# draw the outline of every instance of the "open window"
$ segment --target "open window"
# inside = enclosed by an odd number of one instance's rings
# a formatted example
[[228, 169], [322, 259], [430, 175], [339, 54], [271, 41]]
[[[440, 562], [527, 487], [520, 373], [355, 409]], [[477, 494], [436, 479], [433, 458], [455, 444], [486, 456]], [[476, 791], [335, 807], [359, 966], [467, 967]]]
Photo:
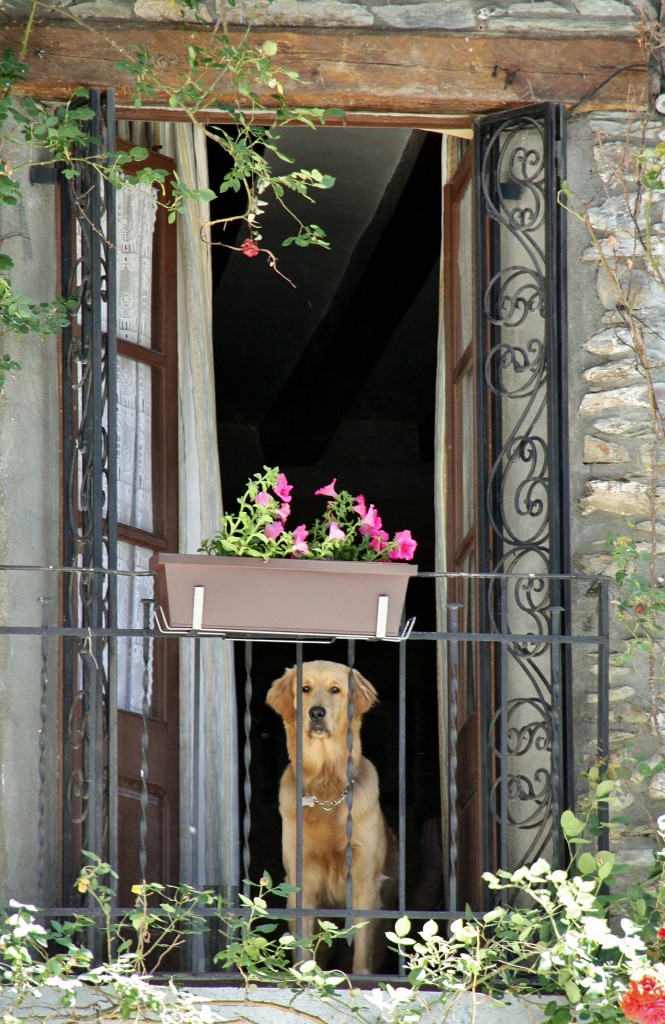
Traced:
[[[381, 700], [363, 724], [363, 749], [378, 769], [385, 815], [402, 838], [400, 910], [454, 912], [463, 900], [481, 906], [480, 871], [498, 864], [510, 866], [553, 841], [552, 809], [561, 804], [566, 739], [559, 724], [566, 697], [565, 659], [548, 646], [533, 693], [518, 674], [543, 645], [506, 639], [468, 646], [453, 667], [446, 645], [449, 607], [460, 605], [457, 630], [507, 631], [520, 592], [507, 592], [500, 577], [511, 555], [526, 558], [531, 581], [526, 610], [533, 611], [534, 586], [546, 599], [537, 609], [537, 628], [553, 630], [552, 591], [542, 577], [565, 566], [565, 533], [550, 512], [549, 495], [565, 498], [558, 428], [563, 381], [560, 353], [561, 286], [555, 271], [562, 246], [553, 206], [560, 167], [556, 117], [539, 109], [481, 123], [472, 147], [426, 131], [376, 128], [284, 129], [284, 148], [305, 166], [318, 166], [338, 179], [333, 191], [318, 196], [317, 219], [329, 231], [332, 251], [279, 248], [290, 229], [279, 208], [263, 224], [264, 245], [279, 254], [279, 273], [237, 251], [244, 235], [212, 234], [212, 298], [218, 434], [225, 505], [230, 508], [249, 476], [265, 464], [282, 466], [301, 498], [297, 521], [312, 519], [321, 507], [313, 492], [336, 477], [340, 485], [373, 501], [390, 530], [410, 528], [419, 543], [417, 562], [425, 574], [411, 585], [406, 614], [416, 616], [416, 632], [407, 644], [305, 645], [304, 657], [351, 662], [376, 686]], [[285, 753], [281, 721], [264, 703], [269, 685], [296, 659], [292, 647], [268, 642], [234, 650], [235, 671], [210, 672], [207, 693], [198, 694], [199, 637], [186, 639], [196, 653], [179, 676], [180, 707], [199, 714], [180, 729], [181, 852], [196, 834], [198, 864], [180, 861], [180, 877], [195, 884], [218, 884], [233, 896], [240, 877], [282, 876], [277, 784]], [[175, 350], [167, 235], [155, 231], [153, 243], [153, 305], [159, 337], [147, 344], [118, 330], [118, 368], [132, 395], [130, 427], [148, 380], [154, 414], [134, 460], [122, 458], [118, 478], [129, 468], [129, 503], [112, 498], [119, 547], [177, 550], [176, 503], [165, 482], [173, 472]], [[104, 708], [118, 752], [116, 796], [104, 808], [116, 836], [122, 824], [122, 871], [130, 885], [145, 854], [151, 879], [173, 870], [162, 862], [167, 802], [158, 803], [160, 755], [174, 774], [174, 735], [158, 732], [164, 717], [154, 675], [134, 686], [125, 671], [116, 707]], [[152, 518], [133, 506], [142, 460], [152, 481]], [[148, 785], [135, 783], [148, 721]], [[524, 272], [531, 289], [509, 302], [515, 267]], [[521, 409], [534, 410], [528, 433], [513, 441], [514, 425], [526, 422]], [[193, 813], [184, 781], [204, 781]], [[536, 530], [536, 542], [512, 543], [521, 526]], [[208, 153], [210, 178], [218, 183], [225, 169]], [[207, 741], [219, 724], [214, 715], [225, 718], [226, 740]], [[179, 368], [180, 398], [189, 391], [184, 357]], [[520, 250], [534, 257], [533, 266], [515, 262]], [[541, 473], [534, 453], [551, 450]], [[178, 689], [171, 677], [168, 698], [175, 709]], [[151, 831], [157, 847], [149, 853], [144, 828]], [[86, 659], [98, 671], [105, 658]], [[217, 856], [214, 876], [203, 877]], [[106, 763], [93, 767], [103, 780]]]

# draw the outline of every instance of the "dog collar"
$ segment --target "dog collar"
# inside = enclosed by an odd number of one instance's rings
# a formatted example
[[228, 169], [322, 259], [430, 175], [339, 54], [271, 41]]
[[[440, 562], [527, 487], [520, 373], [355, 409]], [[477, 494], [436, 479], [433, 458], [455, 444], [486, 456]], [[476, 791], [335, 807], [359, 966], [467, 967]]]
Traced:
[[349, 793], [351, 788], [357, 777], [353, 776], [350, 782], [345, 788], [340, 797], [334, 800], [324, 801], [312, 795], [307, 795], [303, 794], [302, 799], [302, 804], [303, 808], [317, 806], [326, 811], [330, 811], [343, 802]]

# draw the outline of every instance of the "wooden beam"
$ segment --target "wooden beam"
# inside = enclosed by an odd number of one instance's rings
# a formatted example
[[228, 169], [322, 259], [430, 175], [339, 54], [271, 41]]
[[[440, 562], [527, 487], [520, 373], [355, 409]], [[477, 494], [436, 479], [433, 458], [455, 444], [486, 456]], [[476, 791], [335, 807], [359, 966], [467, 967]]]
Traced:
[[[648, 71], [644, 53], [635, 39], [577, 35], [507, 36], [480, 33], [465, 35], [434, 31], [300, 30], [256, 28], [252, 31], [257, 42], [270, 38], [279, 44], [277, 63], [298, 72], [305, 81], [288, 87], [291, 104], [340, 108], [349, 114], [416, 114], [460, 118], [547, 100], [572, 106], [594, 92], [586, 109], [628, 109], [647, 103]], [[75, 26], [65, 21], [39, 25], [33, 29], [24, 59], [29, 68], [29, 79], [24, 91], [38, 98], [66, 99], [74, 85], [115, 87], [118, 106], [129, 105], [131, 77], [114, 65], [124, 55], [133, 56], [142, 45], [158, 59], [165, 88], [173, 87], [186, 67], [187, 45], [205, 42], [206, 30], [184, 26], [96, 20]], [[22, 26], [3, 26], [3, 46], [20, 51]], [[156, 107], [166, 103], [166, 90], [157, 97]], [[220, 92], [220, 103], [230, 97]]]

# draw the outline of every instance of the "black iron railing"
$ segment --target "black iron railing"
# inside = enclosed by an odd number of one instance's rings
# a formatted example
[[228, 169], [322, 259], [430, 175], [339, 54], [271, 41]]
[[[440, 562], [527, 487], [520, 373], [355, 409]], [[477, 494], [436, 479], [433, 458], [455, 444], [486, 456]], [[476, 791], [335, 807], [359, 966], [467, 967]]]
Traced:
[[[206, 804], [206, 786], [223, 772], [237, 784], [230, 787], [239, 824], [236, 877], [257, 880], [269, 862], [274, 878], [282, 877], [277, 786], [285, 755], [281, 724], [264, 702], [276, 665], [293, 664], [301, 674], [304, 662], [318, 657], [348, 665], [352, 689], [355, 670], [373, 674], [384, 708], [369, 713], [363, 729], [364, 749], [379, 771], [384, 811], [398, 839], [397, 886], [394, 905], [362, 916], [390, 921], [398, 915], [449, 920], [460, 915], [469, 901], [478, 911], [487, 907], [478, 874], [498, 867], [513, 869], [542, 855], [561, 863], [557, 816], [564, 807], [566, 772], [576, 777], [585, 766], [582, 749], [602, 762], [608, 755], [608, 580], [601, 577], [467, 576], [466, 583], [506, 611], [489, 631], [460, 629], [460, 605], [446, 603], [447, 574], [425, 574], [412, 581], [438, 598], [444, 621], [440, 630], [422, 632], [415, 626], [406, 642], [335, 641], [314, 646], [305, 638], [287, 638], [283, 643], [236, 640], [236, 680], [216, 680], [214, 686], [232, 687], [237, 710], [238, 763], [210, 764], [208, 777], [193, 773], [192, 789], [182, 809], [181, 849], [190, 841], [190, 827]], [[13, 645], [34, 645], [34, 687], [23, 677], [26, 707], [40, 725], [33, 749], [27, 750], [21, 776], [33, 771], [38, 811], [34, 826], [35, 865], [25, 869], [37, 904], [45, 905], [44, 892], [62, 894], [53, 914], [71, 913], [77, 905], [71, 883], [86, 848], [112, 862], [119, 844], [136, 849], [136, 877], [125, 881], [162, 880], [148, 853], [152, 749], [147, 742], [155, 645], [192, 642], [196, 647], [221, 641], [190, 633], [175, 641], [154, 629], [151, 602], [145, 603], [137, 622], [73, 625], [57, 599], [64, 580], [110, 574], [74, 568], [2, 566], [0, 572], [14, 589], [35, 597], [35, 622], [1, 623], [0, 636], [10, 657]], [[79, 672], [62, 676], [61, 649], [72, 642], [87, 664], [88, 686], [115, 707], [103, 658], [95, 657], [96, 644], [124, 637], [142, 639], [143, 703], [135, 715], [136, 760], [140, 763], [139, 811], [132, 830], [119, 829], [118, 814], [109, 804], [108, 763], [90, 758], [83, 780], [97, 819], [108, 823], [96, 846], [89, 846], [92, 833], [82, 834], [70, 812], [73, 782], [68, 773], [72, 758], [59, 745], [79, 743], [65, 719], [67, 699], [54, 714], [53, 691], [81, 685]], [[206, 710], [201, 703], [200, 656], [194, 658], [195, 678], [179, 680], [193, 695], [193, 712], [180, 744], [181, 763], [196, 751]], [[535, 650], [548, 649], [547, 673], [511, 675], [512, 659], [532, 656]], [[440, 860], [433, 864], [421, 847], [427, 819], [440, 840]], [[549, 605], [550, 586], [564, 586], [572, 601], [567, 616]], [[493, 685], [490, 699], [480, 701], [475, 673], [482, 662]], [[208, 880], [236, 903], [237, 889], [222, 877]], [[426, 871], [439, 883], [426, 896], [414, 894]], [[567, 660], [575, 666], [576, 694], [558, 668]], [[298, 905], [295, 916], [332, 916], [335, 908], [305, 909]], [[117, 746], [117, 712], [107, 720], [108, 742]], [[474, 771], [477, 780], [471, 821], [467, 796]], [[352, 839], [353, 787], [346, 796]], [[575, 699], [594, 715], [572, 715]], [[47, 851], [64, 850], [61, 864], [52, 864]], [[55, 783], [46, 766], [55, 762], [62, 765]], [[63, 813], [52, 814], [55, 784]], [[563, 633], [563, 620], [586, 627]], [[302, 765], [296, 765], [297, 784], [302, 795]], [[282, 906], [273, 910], [281, 918], [294, 916]], [[205, 968], [205, 956], [196, 957], [196, 971]], [[535, 616], [539, 600], [546, 610]], [[298, 854], [302, 872], [302, 834]], [[469, 863], [478, 876], [469, 878]]]

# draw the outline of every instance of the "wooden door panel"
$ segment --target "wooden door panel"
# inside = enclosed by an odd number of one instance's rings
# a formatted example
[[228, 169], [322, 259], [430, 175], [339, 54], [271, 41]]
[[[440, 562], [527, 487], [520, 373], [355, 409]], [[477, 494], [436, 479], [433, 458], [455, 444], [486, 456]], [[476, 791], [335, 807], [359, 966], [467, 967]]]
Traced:
[[[140, 502], [122, 502], [118, 522], [119, 558], [142, 570], [153, 552], [178, 550], [177, 367], [177, 305], [176, 228], [161, 205], [156, 207], [152, 240], [143, 238], [140, 255], [132, 254], [133, 263], [126, 259], [128, 271], [136, 274], [136, 259], [148, 259], [139, 270], [151, 284], [150, 309], [144, 332], [123, 331], [123, 320], [119, 317], [118, 350], [121, 359], [124, 426], [131, 431], [132, 419], [126, 408], [136, 405], [137, 431], [141, 415], [141, 434], [135, 461], [119, 468], [125, 495], [132, 495], [140, 474]], [[179, 741], [178, 640], [154, 640], [146, 662], [142, 639], [119, 646], [118, 701], [118, 801], [119, 899], [125, 905], [132, 905], [131, 885], [141, 882], [141, 851], [145, 853], [145, 880], [175, 885], [179, 880]], [[142, 625], [144, 600], [151, 596], [152, 588], [143, 576], [131, 593], [122, 594], [126, 610], [134, 625]], [[174, 161], [153, 152], [147, 163], [165, 169], [169, 178], [174, 170]], [[145, 813], [146, 835], [142, 839], [142, 795], [147, 798]], [[131, 222], [124, 225], [125, 236], [136, 228]], [[132, 442], [127, 446], [133, 458], [135, 447]], [[143, 773], [144, 749], [148, 772]], [[144, 718], [143, 705], [147, 697], [148, 709]], [[130, 174], [136, 168], [130, 163], [126, 169]]]
[[[460, 161], [458, 169], [444, 191], [444, 265], [447, 271], [444, 304], [446, 335], [446, 451], [448, 490], [447, 513], [447, 569], [452, 572], [474, 572], [477, 567], [476, 553], [478, 504], [475, 485], [477, 444], [485, 442], [475, 432], [475, 350], [473, 333], [472, 172], [471, 147]], [[456, 802], [458, 846], [457, 852], [457, 891], [460, 908], [468, 903], [476, 910], [482, 905], [481, 864], [482, 836], [481, 798], [482, 756], [480, 741], [477, 647], [462, 641], [457, 652], [456, 693], [448, 695], [457, 705], [457, 751]], [[448, 582], [447, 599], [460, 605], [458, 625], [461, 631], [474, 631], [477, 621], [477, 595], [471, 581], [452, 577]]]
[[[144, 815], [142, 807], [142, 791], [136, 780], [120, 776], [118, 780], [118, 811], [120, 823], [118, 851], [118, 871], [120, 878], [118, 893], [119, 904], [125, 907], [133, 905], [136, 897], [131, 892], [131, 886], [142, 881], [141, 862], [141, 827]], [[177, 820], [177, 808], [172, 808], [169, 793], [160, 787], [150, 784], [147, 788], [145, 852], [147, 868], [145, 882], [161, 882], [170, 874], [170, 863], [177, 846], [177, 834], [173, 836], [173, 822]]]

